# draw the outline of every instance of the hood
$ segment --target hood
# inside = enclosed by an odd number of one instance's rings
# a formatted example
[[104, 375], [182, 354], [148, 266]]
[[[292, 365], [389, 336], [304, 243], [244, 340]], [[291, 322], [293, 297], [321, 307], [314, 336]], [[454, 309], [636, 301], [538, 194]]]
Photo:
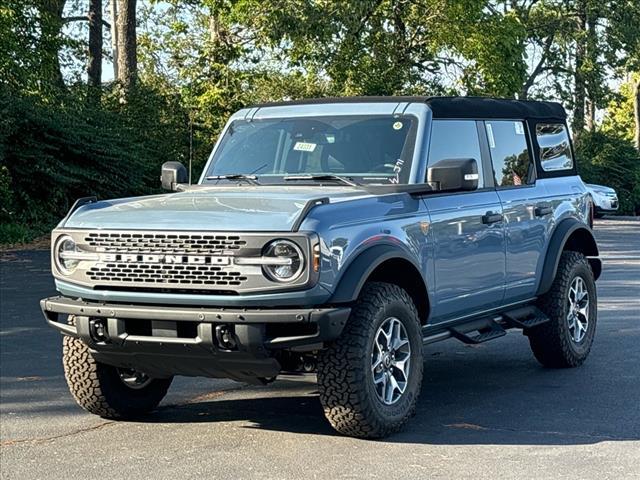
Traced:
[[244, 231], [290, 231], [309, 200], [329, 197], [332, 203], [369, 196], [366, 192], [351, 187], [285, 186], [229, 186], [219, 187], [197, 186], [187, 191], [161, 195], [101, 201], [85, 205], [76, 210], [65, 223], [64, 227], [73, 228], [104, 229]]

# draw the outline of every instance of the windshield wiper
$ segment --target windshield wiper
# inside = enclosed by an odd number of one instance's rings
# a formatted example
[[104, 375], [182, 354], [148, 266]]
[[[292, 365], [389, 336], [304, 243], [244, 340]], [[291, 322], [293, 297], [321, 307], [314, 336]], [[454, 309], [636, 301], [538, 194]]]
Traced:
[[361, 185], [349, 178], [337, 175], [329, 174], [319, 174], [315, 175], [311, 174], [309, 175], [289, 175], [282, 178], [286, 181], [335, 181], [340, 182], [346, 185], [355, 187]]
[[227, 174], [225, 175], [217, 175], [209, 176], [205, 177], [205, 180], [243, 180], [251, 184], [256, 185], [261, 185], [257, 180], [257, 176], [253, 175], [239, 174]]

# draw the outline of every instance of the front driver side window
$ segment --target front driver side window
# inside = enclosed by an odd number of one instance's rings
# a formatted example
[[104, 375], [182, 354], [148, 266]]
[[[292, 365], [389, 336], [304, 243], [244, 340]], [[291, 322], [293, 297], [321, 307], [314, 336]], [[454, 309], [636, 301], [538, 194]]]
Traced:
[[483, 170], [481, 158], [481, 152], [477, 128], [475, 120], [433, 120], [432, 124], [430, 144], [428, 165], [431, 166], [442, 160], [451, 159], [474, 159], [477, 163], [479, 176], [478, 183], [478, 188], [484, 188]]

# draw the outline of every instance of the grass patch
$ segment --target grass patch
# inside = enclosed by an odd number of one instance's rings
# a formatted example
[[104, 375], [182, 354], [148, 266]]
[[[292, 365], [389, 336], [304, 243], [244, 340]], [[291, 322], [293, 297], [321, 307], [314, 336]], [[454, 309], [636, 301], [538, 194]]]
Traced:
[[42, 225], [34, 226], [16, 222], [8, 222], [6, 223], [0, 223], [0, 246], [4, 248], [8, 248], [30, 243], [37, 239], [47, 235], [55, 226], [53, 222]]

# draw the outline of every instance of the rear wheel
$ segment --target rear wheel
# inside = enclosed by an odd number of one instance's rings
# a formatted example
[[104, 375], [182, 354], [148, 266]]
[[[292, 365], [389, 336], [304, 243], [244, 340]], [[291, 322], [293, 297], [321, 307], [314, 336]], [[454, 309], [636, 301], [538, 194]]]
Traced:
[[131, 369], [122, 369], [97, 362], [91, 354], [87, 345], [78, 339], [66, 336], [63, 340], [63, 364], [66, 380], [72, 395], [78, 404], [84, 409], [93, 414], [112, 419], [131, 418], [147, 413], [155, 409], [166, 394], [173, 378], [154, 379], [141, 372]]
[[597, 318], [597, 300], [595, 282], [588, 260], [583, 254], [571, 251], [564, 251], [561, 257], [555, 279], [550, 291], [540, 298], [538, 307], [549, 316], [550, 321], [532, 329], [528, 333], [531, 348], [537, 360], [545, 366], [556, 368], [576, 367], [582, 364], [589, 355], [595, 334]]
[[346, 435], [365, 438], [379, 438], [400, 430], [414, 412], [421, 387], [423, 368], [421, 325], [417, 311], [408, 293], [395, 285], [383, 283], [369, 283], [364, 287], [341, 336], [320, 354], [318, 361], [318, 378], [320, 398], [326, 417], [336, 430]]

